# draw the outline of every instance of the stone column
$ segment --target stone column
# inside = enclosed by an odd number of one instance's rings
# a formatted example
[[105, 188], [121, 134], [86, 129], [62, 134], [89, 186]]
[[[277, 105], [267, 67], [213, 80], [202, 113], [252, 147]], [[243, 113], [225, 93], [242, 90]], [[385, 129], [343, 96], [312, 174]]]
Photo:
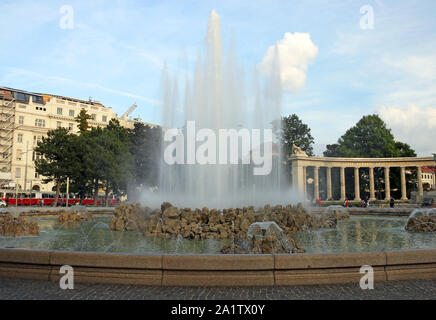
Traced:
[[385, 200], [390, 200], [391, 197], [390, 192], [390, 180], [389, 175], [390, 169], [389, 167], [385, 167], [384, 169], [385, 173]]
[[406, 182], [405, 167], [401, 167], [401, 193], [402, 195], [401, 200], [408, 200], [407, 195]]
[[303, 192], [304, 196], [304, 200], [307, 200], [307, 168], [305, 165], [303, 168], [303, 182], [304, 190]]
[[319, 197], [319, 168], [320, 167], [316, 166], [314, 168], [314, 197], [315, 201], [317, 201]]
[[327, 200], [331, 199], [332, 197], [332, 186], [331, 171], [331, 167], [328, 167], [326, 168], [327, 172], [326, 178], [327, 180]]
[[344, 201], [345, 201], [346, 195], [345, 176], [345, 169], [346, 168], [342, 167], [340, 169], [340, 181], [341, 199], [339, 200]]
[[300, 161], [296, 160], [292, 160], [292, 181], [293, 187], [297, 189], [300, 194], [304, 194], [304, 188], [303, 169], [303, 165]]
[[316, 202], [318, 200], [319, 196], [319, 167], [314, 167], [313, 170], [313, 196]]
[[354, 169], [355, 190], [355, 201], [359, 201], [361, 200], [360, 195], [360, 190], [359, 173], [359, 169], [360, 168], [356, 167]]
[[417, 169], [418, 187], [418, 197], [417, 201], [421, 201], [423, 198], [423, 192], [422, 175], [422, 171], [421, 166], [418, 166]]
[[374, 177], [374, 168], [370, 167], [369, 169], [370, 185], [370, 199], [368, 200], [372, 201], [376, 200], [375, 194]]

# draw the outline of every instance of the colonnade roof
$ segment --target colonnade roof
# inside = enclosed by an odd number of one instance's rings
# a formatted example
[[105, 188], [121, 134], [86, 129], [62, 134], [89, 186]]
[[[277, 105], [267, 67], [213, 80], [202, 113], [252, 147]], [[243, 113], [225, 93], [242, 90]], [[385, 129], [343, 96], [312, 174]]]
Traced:
[[298, 156], [294, 155], [289, 158], [289, 160], [299, 166], [308, 166], [331, 167], [374, 167], [412, 167], [435, 166], [435, 161], [434, 157], [409, 157], [387, 158], [354, 158], [332, 157], [318, 157]]

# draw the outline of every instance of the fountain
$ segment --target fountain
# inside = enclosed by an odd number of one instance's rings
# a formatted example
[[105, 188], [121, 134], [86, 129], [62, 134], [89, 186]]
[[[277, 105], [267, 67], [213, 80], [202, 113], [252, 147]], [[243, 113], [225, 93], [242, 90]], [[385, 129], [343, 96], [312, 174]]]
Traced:
[[421, 208], [419, 209], [415, 209], [410, 215], [407, 222], [405, 229], [412, 232], [436, 232], [436, 208], [427, 209]]
[[[260, 79], [257, 74], [256, 67], [253, 68], [251, 84], [246, 86], [247, 77], [243, 64], [238, 60], [233, 37], [225, 55], [223, 53], [223, 43], [221, 35], [220, 18], [216, 11], [212, 11], [209, 19], [204, 49], [198, 55], [194, 73], [184, 75], [185, 80], [182, 85], [178, 75], [171, 75], [165, 66], [162, 78], [163, 109], [162, 124], [165, 129], [177, 128], [182, 139], [185, 152], [180, 159], [183, 164], [178, 163], [169, 165], [163, 160], [164, 152], [161, 152], [160, 186], [157, 192], [145, 195], [142, 202], [155, 207], [164, 201], [169, 201], [177, 206], [193, 208], [207, 206], [216, 208], [253, 206], [263, 206], [269, 203], [297, 202], [299, 195], [292, 191], [288, 180], [283, 172], [280, 151], [264, 129], [270, 129], [272, 121], [281, 119], [281, 88], [278, 70], [279, 66], [277, 55], [273, 64], [277, 70], [267, 77]], [[237, 162], [221, 164], [221, 151], [209, 156], [214, 160], [206, 164], [199, 164], [194, 156], [202, 151], [201, 146], [193, 145], [200, 142], [199, 133], [201, 129], [210, 129], [219, 140], [216, 144], [217, 149], [224, 141], [230, 142], [223, 151], [230, 151], [231, 147], [230, 141], [220, 137], [220, 130], [247, 130], [260, 129], [260, 136], [258, 140], [252, 138], [249, 144], [249, 149], [241, 146], [242, 136], [237, 142]], [[253, 170], [257, 165], [247, 160], [255, 152], [272, 158], [272, 169], [268, 175], [255, 175]], [[163, 151], [173, 142], [164, 142], [162, 147]], [[195, 122], [195, 129], [188, 127], [191, 122]]]
[[9, 208], [8, 212], [0, 214], [0, 237], [11, 237], [34, 236], [39, 236], [39, 228], [37, 223], [26, 218], [21, 216], [21, 212], [15, 208]]

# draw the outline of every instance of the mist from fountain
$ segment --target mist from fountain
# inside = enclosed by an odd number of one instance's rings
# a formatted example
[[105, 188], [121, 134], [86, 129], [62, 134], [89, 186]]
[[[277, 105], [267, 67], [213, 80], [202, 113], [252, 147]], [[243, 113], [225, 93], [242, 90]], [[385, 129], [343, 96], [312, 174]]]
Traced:
[[[177, 206], [194, 208], [205, 206], [218, 208], [240, 207], [249, 205], [262, 206], [270, 203], [283, 204], [301, 200], [297, 193], [292, 191], [288, 180], [283, 171], [280, 150], [274, 150], [271, 174], [263, 176], [254, 176], [253, 171], [253, 164], [242, 164], [242, 159], [251, 155], [242, 153], [241, 146], [241, 138], [239, 138], [239, 164], [219, 164], [218, 151], [216, 164], [186, 164], [190, 146], [186, 139], [187, 121], [195, 121], [196, 131], [205, 128], [212, 129], [218, 138], [218, 130], [223, 129], [261, 129], [260, 145], [251, 144], [250, 150], [260, 149], [262, 155], [264, 144], [274, 143], [265, 139], [263, 129], [272, 129], [272, 122], [281, 118], [281, 99], [282, 93], [278, 52], [277, 47], [271, 73], [268, 77], [260, 78], [255, 67], [253, 68], [251, 84], [246, 86], [247, 78], [244, 66], [237, 58], [235, 42], [233, 36], [226, 55], [224, 57], [219, 14], [214, 9], [210, 14], [204, 48], [198, 55], [194, 72], [185, 75], [184, 85], [180, 86], [179, 74], [171, 75], [165, 65], [161, 83], [163, 99], [162, 125], [164, 129], [177, 128], [183, 133], [185, 141], [184, 164], [169, 165], [164, 162], [163, 151], [169, 142], [163, 142], [161, 156], [160, 181], [159, 191], [155, 193], [144, 193], [143, 202], [155, 207], [165, 200]], [[197, 143], [195, 147], [202, 143]]]

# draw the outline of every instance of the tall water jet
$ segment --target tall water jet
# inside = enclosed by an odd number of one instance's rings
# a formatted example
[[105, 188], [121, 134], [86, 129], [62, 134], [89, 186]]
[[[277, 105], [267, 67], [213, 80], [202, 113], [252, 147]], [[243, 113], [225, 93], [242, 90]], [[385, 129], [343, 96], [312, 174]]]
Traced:
[[[271, 122], [281, 118], [281, 90], [279, 58], [277, 51], [274, 60], [274, 70], [268, 78], [259, 78], [254, 66], [251, 81], [247, 81], [244, 65], [238, 61], [233, 35], [226, 57], [223, 57], [223, 49], [219, 14], [214, 9], [210, 15], [203, 50], [199, 53], [193, 74], [186, 76], [185, 84], [179, 87], [178, 76], [172, 76], [165, 65], [163, 72], [162, 81], [163, 106], [162, 123], [164, 130], [177, 128], [183, 153], [178, 159], [183, 161], [170, 165], [163, 159], [164, 151], [170, 143], [163, 140], [159, 190], [156, 201], [169, 201], [178, 206], [195, 207], [205, 206], [223, 208], [232, 206], [257, 205], [288, 202], [297, 197], [290, 189], [287, 177], [283, 177], [280, 149], [264, 130], [272, 130]], [[207, 157], [214, 160], [199, 165], [197, 156], [203, 142], [209, 142], [210, 136], [196, 136], [203, 129], [210, 129], [216, 138], [216, 154], [209, 154], [210, 149], [202, 150]], [[220, 157], [222, 139], [227, 141], [224, 152], [228, 157], [232, 149], [231, 138], [219, 135], [222, 130], [231, 130], [239, 135], [236, 139], [237, 149], [237, 161], [222, 163]], [[267, 175], [256, 175], [254, 169], [256, 165], [251, 161], [255, 154], [272, 158], [272, 169]], [[247, 130], [251, 133], [248, 150], [242, 146], [244, 135], [243, 130]], [[254, 129], [259, 129], [258, 140], [254, 139]], [[189, 126], [188, 122], [195, 123], [194, 130]], [[245, 86], [246, 82], [251, 83], [250, 87]]]

